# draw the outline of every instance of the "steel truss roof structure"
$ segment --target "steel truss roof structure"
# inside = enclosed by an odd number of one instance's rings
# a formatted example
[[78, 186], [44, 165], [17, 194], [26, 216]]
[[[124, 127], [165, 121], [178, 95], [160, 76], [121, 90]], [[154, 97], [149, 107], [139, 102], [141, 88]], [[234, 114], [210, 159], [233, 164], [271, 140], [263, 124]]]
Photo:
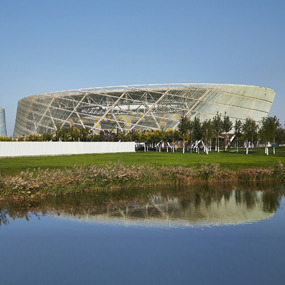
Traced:
[[135, 129], [143, 130], [162, 129], [176, 129], [183, 114], [190, 117], [199, 116], [201, 120], [211, 119], [218, 112], [222, 114], [226, 113], [233, 121], [237, 119], [244, 120], [249, 117], [256, 121], [268, 116], [275, 94], [273, 90], [262, 87], [239, 85], [215, 84], [184, 84], [158, 84], [123, 86], [93, 88], [63, 91], [53, 92], [27, 97], [19, 101], [18, 106], [14, 135], [16, 137], [28, 134], [42, 133], [46, 131], [54, 132], [57, 128], [73, 125], [81, 128], [86, 126], [95, 132], [102, 130], [117, 131], [131, 131]]
[[7, 136], [6, 124], [5, 115], [5, 111], [1, 106], [0, 109], [0, 136]]

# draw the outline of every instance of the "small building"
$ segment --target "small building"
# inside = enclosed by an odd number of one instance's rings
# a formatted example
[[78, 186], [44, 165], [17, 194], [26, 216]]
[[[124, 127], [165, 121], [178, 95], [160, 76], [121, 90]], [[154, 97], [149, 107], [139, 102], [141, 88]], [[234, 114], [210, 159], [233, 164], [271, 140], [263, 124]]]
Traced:
[[6, 122], [5, 117], [5, 111], [1, 106], [0, 109], [0, 136], [7, 136]]

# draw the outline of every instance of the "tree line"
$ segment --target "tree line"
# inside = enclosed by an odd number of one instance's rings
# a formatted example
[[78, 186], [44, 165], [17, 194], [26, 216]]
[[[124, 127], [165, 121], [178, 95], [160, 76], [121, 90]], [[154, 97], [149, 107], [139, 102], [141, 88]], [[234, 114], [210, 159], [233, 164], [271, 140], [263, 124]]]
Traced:
[[238, 119], [233, 123], [227, 115], [226, 112], [223, 116], [218, 113], [211, 119], [201, 122], [199, 117], [196, 117], [192, 120], [186, 116], [182, 116], [178, 128], [182, 135], [186, 140], [195, 141], [203, 140], [206, 145], [211, 147], [213, 142], [215, 143], [215, 148], [218, 152], [222, 141], [226, 150], [231, 143], [237, 147], [244, 146], [247, 150], [257, 144], [258, 142], [264, 144], [268, 153], [267, 146], [272, 145], [285, 143], [285, 131], [279, 120], [276, 116], [270, 117], [265, 117], [258, 123], [249, 117], [243, 122]]
[[224, 116], [218, 112], [212, 119], [201, 121], [199, 117], [190, 118], [186, 116], [181, 117], [177, 130], [170, 129], [168, 130], [155, 130], [145, 131], [135, 130], [127, 132], [101, 130], [98, 134], [87, 128], [78, 128], [73, 125], [62, 128], [58, 127], [55, 133], [47, 132], [39, 134], [26, 135], [18, 138], [6, 137], [0, 137], [0, 141], [94, 141], [134, 141], [138, 143], [146, 143], [154, 147], [163, 142], [169, 146], [178, 145], [183, 147], [183, 152], [185, 147], [191, 148], [192, 147], [197, 149], [199, 145], [207, 149], [214, 147], [218, 152], [222, 146], [226, 149], [231, 145], [237, 147], [252, 147], [259, 142], [265, 145], [285, 144], [285, 130], [281, 125], [279, 120], [276, 116], [263, 118], [259, 123], [248, 117], [244, 122], [237, 120], [233, 123], [225, 112]]

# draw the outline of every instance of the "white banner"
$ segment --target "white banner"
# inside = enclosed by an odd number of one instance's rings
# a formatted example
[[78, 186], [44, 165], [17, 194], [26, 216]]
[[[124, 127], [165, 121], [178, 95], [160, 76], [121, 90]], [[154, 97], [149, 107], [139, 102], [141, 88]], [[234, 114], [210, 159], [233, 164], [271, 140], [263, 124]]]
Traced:
[[0, 157], [10, 157], [33, 156], [48, 156], [65, 155], [84, 154], [107, 153], [114, 153], [135, 152], [135, 142], [0, 142]]

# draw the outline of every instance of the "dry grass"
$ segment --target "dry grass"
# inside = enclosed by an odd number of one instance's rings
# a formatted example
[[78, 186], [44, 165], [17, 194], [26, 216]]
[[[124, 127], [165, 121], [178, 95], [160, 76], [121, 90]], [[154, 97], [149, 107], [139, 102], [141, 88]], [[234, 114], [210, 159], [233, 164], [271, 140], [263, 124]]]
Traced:
[[285, 165], [280, 162], [273, 167], [267, 168], [243, 169], [235, 171], [227, 169], [220, 168], [219, 164], [204, 164], [200, 167], [166, 166], [158, 166], [146, 164], [136, 165], [134, 164], [127, 166], [120, 163], [109, 163], [100, 166], [96, 165], [82, 165], [78, 166], [75, 164], [70, 168], [59, 169], [55, 170], [45, 169], [28, 169], [15, 176], [0, 176], [0, 196], [5, 197], [24, 198], [52, 196], [69, 193], [82, 192], [91, 189], [106, 189], [133, 186], [160, 185], [166, 184], [173, 185], [177, 184], [181, 185], [185, 185], [201, 181], [224, 182], [228, 182], [232, 181], [239, 182], [268, 181], [285, 181]]

